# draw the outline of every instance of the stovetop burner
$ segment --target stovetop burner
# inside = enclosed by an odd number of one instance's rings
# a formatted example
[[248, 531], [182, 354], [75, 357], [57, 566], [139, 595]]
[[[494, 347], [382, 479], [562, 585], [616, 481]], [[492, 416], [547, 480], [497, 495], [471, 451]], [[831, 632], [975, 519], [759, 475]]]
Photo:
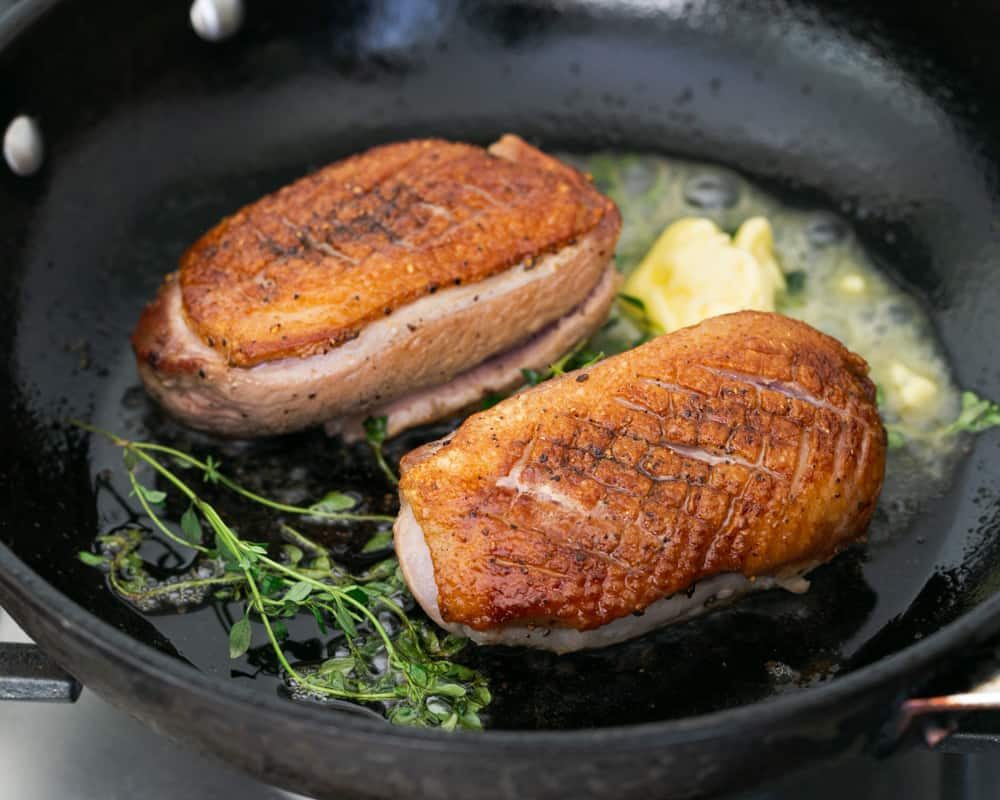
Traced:
[[[119, 797], [146, 800], [214, 800], [224, 797], [246, 800], [287, 800], [298, 796], [260, 783], [210, 758], [167, 740], [85, 690], [75, 705], [0, 702], [0, 778], [3, 797], [24, 800], [106, 800]], [[767, 787], [735, 796], [732, 800], [784, 800], [788, 798], [873, 800], [895, 795], [913, 800], [959, 799], [966, 800], [995, 800], [1000, 782], [1000, 759], [986, 754], [961, 756], [918, 750], [883, 762], [857, 756], [787, 777]], [[0, 610], [0, 641], [29, 641], [8, 616]]]

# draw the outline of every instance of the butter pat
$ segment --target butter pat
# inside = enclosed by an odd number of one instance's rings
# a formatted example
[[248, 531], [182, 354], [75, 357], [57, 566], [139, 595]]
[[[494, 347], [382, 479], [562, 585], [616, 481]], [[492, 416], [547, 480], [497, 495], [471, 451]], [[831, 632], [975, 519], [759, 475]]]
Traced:
[[902, 410], [911, 410], [920, 408], [929, 402], [937, 393], [937, 384], [927, 377], [912, 370], [901, 362], [895, 361], [889, 365], [889, 376], [891, 383], [891, 387], [898, 399]]
[[838, 279], [837, 285], [841, 292], [846, 294], [859, 295], [864, 293], [867, 285], [865, 279], [860, 274], [853, 272], [849, 272]]
[[784, 276], [774, 256], [772, 227], [766, 218], [756, 217], [745, 221], [732, 238], [707, 218], [684, 218], [668, 226], [627, 281], [623, 292], [644, 301], [648, 321], [660, 332], [668, 332], [697, 323], [712, 316], [743, 310], [775, 311], [775, 295], [785, 287]]

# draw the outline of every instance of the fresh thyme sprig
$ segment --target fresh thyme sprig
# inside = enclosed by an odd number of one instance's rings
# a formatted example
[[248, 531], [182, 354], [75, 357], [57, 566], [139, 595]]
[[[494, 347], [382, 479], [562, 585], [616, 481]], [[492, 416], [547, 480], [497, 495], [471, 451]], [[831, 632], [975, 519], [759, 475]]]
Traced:
[[[222, 486], [245, 499], [280, 512], [315, 518], [355, 521], [388, 521], [392, 517], [345, 512], [355, 501], [341, 493], [331, 493], [312, 507], [295, 506], [267, 499], [226, 478], [212, 458], [203, 461], [167, 445], [129, 440], [79, 422], [81, 428], [103, 436], [121, 449], [131, 488], [153, 528], [174, 544], [196, 551], [199, 556], [184, 574], [159, 584], [150, 578], [138, 550], [145, 533], [132, 527], [98, 538], [99, 553], [80, 553], [83, 562], [106, 569], [111, 589], [143, 610], [155, 610], [161, 603], [192, 604], [215, 592], [243, 605], [243, 615], [229, 628], [230, 657], [241, 658], [253, 645], [255, 622], [259, 624], [293, 695], [379, 705], [392, 723], [448, 728], [481, 728], [479, 711], [491, 701], [484, 677], [451, 659], [466, 643], [454, 636], [439, 637], [431, 625], [406, 613], [409, 594], [393, 556], [354, 576], [331, 560], [328, 550], [286, 524], [279, 526], [283, 544], [277, 556], [267, 544], [245, 540], [166, 461], [201, 471], [204, 481]], [[281, 644], [288, 634], [285, 620], [301, 615], [313, 617], [322, 634], [332, 633], [331, 645], [339, 644], [344, 652], [313, 666], [292, 665]], [[167, 492], [142, 484], [136, 471], [143, 465], [150, 467], [171, 490], [185, 498], [189, 504], [180, 521], [181, 535], [175, 534], [162, 515]]]

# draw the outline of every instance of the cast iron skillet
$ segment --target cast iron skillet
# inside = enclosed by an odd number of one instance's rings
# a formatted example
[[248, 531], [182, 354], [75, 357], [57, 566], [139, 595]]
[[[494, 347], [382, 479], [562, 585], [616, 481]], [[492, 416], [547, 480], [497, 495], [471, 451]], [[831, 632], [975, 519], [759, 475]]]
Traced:
[[[890, 270], [926, 300], [961, 385], [1000, 398], [995, 352], [1000, 302], [998, 210], [998, 21], [990, 3], [964, 3], [960, 13], [938, 2], [910, 3], [905, 13], [783, 2], [421, 2], [248, 3], [245, 27], [230, 41], [211, 45], [192, 34], [184, 1], [147, 4], [111, 0], [101, 3], [26, 3], [4, 18], [0, 34], [0, 122], [25, 112], [37, 118], [48, 148], [44, 168], [28, 179], [0, 170], [2, 408], [5, 415], [0, 532], [0, 601], [59, 664], [99, 693], [161, 731], [222, 756], [269, 781], [317, 796], [526, 797], [693, 797], [736, 787], [812, 760], [871, 745], [888, 734], [901, 699], [1000, 628], [998, 541], [1000, 453], [995, 434], [979, 437], [944, 496], [929, 498], [915, 525], [885, 545], [817, 571], [811, 625], [767, 612], [773, 600], [718, 615], [644, 643], [658, 682], [641, 679], [629, 660], [558, 670], [539, 660], [538, 689], [570, 726], [587, 718], [583, 706], [644, 708], [637, 692], [655, 699], [626, 726], [607, 716], [583, 730], [499, 730], [471, 736], [409, 730], [285, 700], [186, 664], [157, 629], [110, 597], [97, 574], [74, 559], [102, 523], [89, 461], [94, 450], [62, 421], [116, 405], [133, 378], [125, 339], [142, 304], [187, 244], [225, 213], [321, 163], [381, 141], [428, 134], [485, 142], [510, 129], [548, 147], [588, 150], [624, 146], [731, 164], [805, 204], [832, 206], [849, 218]], [[832, 664], [826, 679], [803, 691], [763, 679], [763, 663], [771, 657]], [[512, 672], [536, 662], [507, 653]]]

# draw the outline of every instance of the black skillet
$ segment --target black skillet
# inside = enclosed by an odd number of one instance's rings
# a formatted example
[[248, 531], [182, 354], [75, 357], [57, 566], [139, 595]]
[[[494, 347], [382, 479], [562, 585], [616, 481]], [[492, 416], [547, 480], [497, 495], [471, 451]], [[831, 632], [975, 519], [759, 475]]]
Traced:
[[[942, 496], [928, 497], [914, 524], [883, 546], [854, 552], [819, 570], [807, 600], [791, 601], [771, 593], [702, 620], [605, 653], [562, 660], [510, 651], [481, 656], [497, 688], [493, 730], [480, 735], [408, 730], [278, 697], [274, 681], [231, 679], [217, 630], [190, 638], [168, 618], [143, 617], [113, 599], [98, 574], [75, 559], [113, 514], [95, 476], [108, 453], [64, 426], [74, 414], [126, 426], [145, 413], [125, 340], [140, 307], [187, 244], [224, 214], [320, 164], [378, 142], [427, 133], [485, 142], [510, 129], [550, 148], [650, 150], [714, 161], [736, 167], [802, 204], [835, 208], [848, 218], [888, 268], [925, 299], [960, 384], [1000, 399], [996, 346], [1000, 306], [998, 204], [1000, 197], [1000, 22], [990, 2], [890, 4], [766, 2], [474, 2], [418, 1], [248, 2], [244, 27], [230, 40], [211, 44], [191, 32], [186, 2], [100, 2], [22, 2], [0, 24], [0, 127], [20, 113], [36, 118], [47, 148], [43, 167], [28, 178], [0, 168], [0, 283], [3, 433], [0, 601], [58, 663], [92, 689], [164, 733], [220, 755], [266, 780], [318, 796], [495, 797], [690, 797], [714, 793], [844, 751], [895, 743], [910, 718], [946, 704], [903, 699], [973, 658], [1000, 626], [1000, 451], [995, 433], [979, 437]], [[288, 448], [336, 481], [373, 481], [358, 458], [309, 435], [260, 446], [251, 454], [278, 471]], [[3, 691], [30, 695], [47, 684], [36, 653], [5, 654]], [[773, 664], [792, 666], [802, 680], [783, 680]], [[172, 430], [150, 410], [153, 432]]]

